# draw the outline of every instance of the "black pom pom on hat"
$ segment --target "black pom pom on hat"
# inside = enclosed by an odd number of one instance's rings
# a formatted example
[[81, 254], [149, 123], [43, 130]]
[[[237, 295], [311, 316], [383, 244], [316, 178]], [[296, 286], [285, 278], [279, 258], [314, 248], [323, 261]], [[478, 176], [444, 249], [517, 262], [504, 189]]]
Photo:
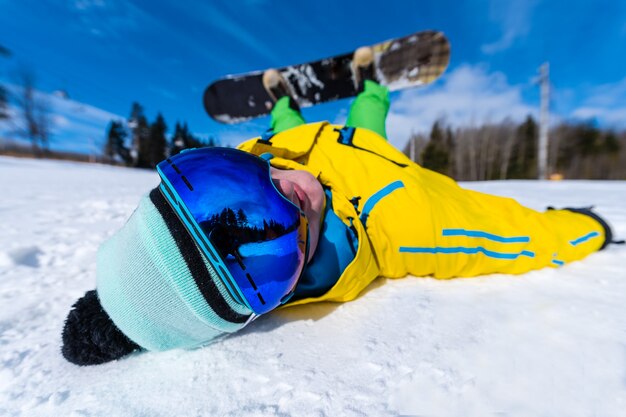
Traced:
[[62, 336], [62, 354], [68, 361], [80, 366], [100, 364], [118, 359], [141, 348], [121, 332], [102, 307], [95, 290], [89, 291], [73, 305], [66, 320]]

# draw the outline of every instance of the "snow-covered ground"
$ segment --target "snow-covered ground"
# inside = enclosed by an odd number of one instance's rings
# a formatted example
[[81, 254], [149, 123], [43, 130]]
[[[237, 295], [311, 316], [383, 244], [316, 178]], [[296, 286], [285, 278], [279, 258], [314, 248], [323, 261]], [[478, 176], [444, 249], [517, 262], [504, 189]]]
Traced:
[[[74, 301], [95, 285], [95, 256], [98, 245], [124, 223], [142, 195], [159, 182], [154, 173], [114, 167], [62, 162], [1, 158], [0, 165], [0, 416], [438, 416], [625, 416], [626, 404], [626, 248], [619, 245], [558, 269], [547, 269], [520, 276], [502, 275], [445, 281], [422, 278], [376, 281], [358, 300], [344, 304], [323, 303], [282, 310], [254, 322], [245, 330], [216, 344], [198, 350], [139, 354], [105, 365], [81, 368], [66, 362], [60, 354], [60, 334], [66, 315]], [[626, 236], [626, 182], [538, 182], [508, 181], [464, 184], [471, 189], [514, 197], [530, 207], [596, 205], [621, 237]]]

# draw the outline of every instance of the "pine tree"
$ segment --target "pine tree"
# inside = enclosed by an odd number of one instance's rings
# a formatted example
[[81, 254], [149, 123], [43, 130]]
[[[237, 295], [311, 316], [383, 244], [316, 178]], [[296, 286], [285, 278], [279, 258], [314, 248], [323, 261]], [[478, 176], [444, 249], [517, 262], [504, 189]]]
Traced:
[[532, 116], [528, 115], [525, 121], [517, 129], [515, 140], [507, 174], [507, 178], [522, 179], [532, 179], [536, 178], [537, 166], [537, 152], [538, 130], [537, 124]]
[[441, 127], [441, 123], [438, 119], [433, 125], [430, 136], [430, 140], [428, 144], [425, 148], [422, 154], [422, 165], [427, 168], [447, 175], [449, 171], [450, 159], [450, 153]]
[[620, 144], [617, 137], [613, 131], [609, 131], [604, 138], [602, 146], [604, 152], [610, 155], [614, 155], [618, 154], [621, 148]]
[[8, 107], [8, 94], [5, 88], [1, 85], [0, 86], [0, 120], [9, 118]]
[[[4, 86], [0, 85], [0, 120], [9, 118], [8, 105], [8, 92]], [[9, 50], [1, 45], [0, 46], [0, 56], [10, 56], [11, 54]]]
[[104, 149], [104, 156], [110, 160], [113, 160], [116, 154], [115, 150], [117, 141], [117, 121], [113, 121], [108, 124], [106, 139]]
[[204, 147], [205, 145], [196, 137], [191, 133], [186, 122], [185, 122], [184, 126], [184, 130], [186, 134], [185, 142], [186, 148], [195, 148]]
[[[184, 149], [204, 147], [208, 145], [204, 144], [197, 138], [190, 133], [187, 123], [181, 124], [177, 121], [175, 128], [169, 147], [170, 153], [170, 157], [177, 154]], [[213, 144], [208, 146], [214, 146]]]
[[590, 123], [588, 124], [581, 125], [577, 137], [577, 146], [580, 153], [584, 156], [588, 156], [595, 155], [601, 152], [602, 148], [602, 141], [601, 134], [598, 128], [597, 128]]
[[139, 103], [135, 102], [132, 105], [130, 116], [128, 120], [128, 125], [131, 129], [132, 141], [131, 154], [134, 166], [139, 167], [150, 167], [150, 152], [149, 137], [150, 131], [146, 117], [145, 117], [143, 108]]
[[160, 162], [167, 157], [166, 153], [167, 143], [166, 136], [167, 126], [161, 113], [158, 113], [156, 120], [150, 127], [148, 145], [148, 154], [149, 166], [153, 168]]
[[171, 139], [169, 153], [171, 157], [179, 153], [185, 148], [184, 136], [185, 136], [183, 129], [180, 123], [176, 121], [174, 132]]
[[446, 174], [453, 178], [455, 177], [455, 151], [455, 138], [453, 133], [451, 127], [448, 126], [446, 130], [445, 141], [445, 145], [446, 151], [448, 155], [448, 160], [447, 165]]
[[127, 133], [121, 121], [112, 121], [109, 125], [105, 145], [104, 154], [112, 161], [119, 157], [121, 158], [124, 163], [128, 165], [132, 163], [132, 158], [129, 150], [125, 144]]

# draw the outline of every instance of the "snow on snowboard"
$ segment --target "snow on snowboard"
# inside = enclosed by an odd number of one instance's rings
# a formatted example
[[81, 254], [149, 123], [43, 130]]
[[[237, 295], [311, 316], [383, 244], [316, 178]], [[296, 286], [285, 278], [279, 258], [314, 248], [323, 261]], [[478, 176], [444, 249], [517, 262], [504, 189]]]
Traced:
[[[431, 83], [444, 72], [449, 62], [450, 46], [443, 33], [434, 31], [424, 31], [372, 45], [376, 70], [376, 77], [379, 83], [386, 86], [392, 91]], [[288, 83], [300, 107], [307, 107], [322, 103], [355, 96], [357, 92], [351, 67], [353, 52], [307, 63], [277, 68]], [[263, 70], [244, 74], [227, 76], [212, 83], [205, 90], [203, 100], [205, 109], [212, 118], [223, 123], [233, 124], [269, 114], [272, 106], [272, 100], [262, 84]]]

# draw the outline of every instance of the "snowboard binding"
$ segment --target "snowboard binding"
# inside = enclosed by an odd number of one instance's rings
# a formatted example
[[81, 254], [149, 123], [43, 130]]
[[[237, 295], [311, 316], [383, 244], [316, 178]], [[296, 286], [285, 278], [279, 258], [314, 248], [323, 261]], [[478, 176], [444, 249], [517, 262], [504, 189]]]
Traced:
[[289, 97], [290, 107], [296, 111], [300, 110], [290, 86], [280, 72], [275, 69], [269, 69], [264, 72], [262, 79], [263, 85], [272, 100], [273, 104], [270, 104], [268, 110], [280, 99], [285, 96]]
[[366, 80], [377, 81], [375, 74], [374, 52], [372, 48], [368, 46], [364, 47], [361, 47], [356, 50], [353, 56], [351, 67], [353, 75], [354, 85], [356, 91], [361, 93], [364, 89], [364, 84]]

